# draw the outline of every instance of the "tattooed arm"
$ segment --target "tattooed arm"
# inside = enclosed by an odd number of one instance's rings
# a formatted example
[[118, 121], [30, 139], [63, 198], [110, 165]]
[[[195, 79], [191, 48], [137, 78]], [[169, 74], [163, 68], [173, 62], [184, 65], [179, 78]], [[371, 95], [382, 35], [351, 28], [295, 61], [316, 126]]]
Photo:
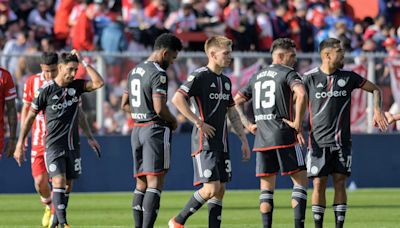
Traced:
[[250, 158], [250, 151], [248, 141], [245, 133], [243, 127], [241, 119], [235, 107], [235, 106], [228, 108], [228, 110], [227, 114], [232, 126], [239, 137], [242, 143], [243, 160], [249, 160]]

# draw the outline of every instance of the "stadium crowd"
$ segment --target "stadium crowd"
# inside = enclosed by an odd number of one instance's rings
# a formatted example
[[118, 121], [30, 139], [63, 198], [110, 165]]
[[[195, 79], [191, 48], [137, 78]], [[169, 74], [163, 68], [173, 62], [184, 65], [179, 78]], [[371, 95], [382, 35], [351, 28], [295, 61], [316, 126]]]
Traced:
[[[354, 20], [346, 11], [346, 2], [342, 0], [185, 0], [178, 1], [172, 0], [41, 0], [34, 1], [21, 0], [0, 0], [0, 46], [2, 51], [1, 66], [10, 71], [17, 84], [20, 98], [24, 80], [27, 76], [40, 72], [38, 59], [15, 56], [43, 52], [75, 49], [80, 51], [131, 52], [150, 50], [156, 37], [161, 33], [172, 32], [179, 36], [184, 42], [184, 49], [188, 51], [202, 51], [204, 42], [207, 37], [214, 34], [226, 35], [234, 41], [233, 49], [237, 51], [268, 51], [274, 38], [288, 37], [296, 41], [298, 52], [315, 52], [319, 43], [330, 36], [342, 41], [347, 52], [359, 53], [372, 52], [388, 52], [390, 56], [397, 56], [397, 45], [400, 40], [400, 29], [394, 23], [394, 14], [400, 7], [400, 2], [390, 0], [381, 2], [379, 15], [375, 18], [367, 17], [362, 20]], [[103, 107], [105, 119], [104, 128], [99, 129], [94, 125], [94, 130], [106, 134], [130, 134], [131, 119], [120, 110], [118, 105], [126, 85], [126, 76], [130, 69], [140, 61], [133, 59], [109, 57], [106, 60], [107, 99]], [[169, 69], [172, 80], [170, 87], [174, 92], [185, 78], [187, 70], [185, 64]], [[385, 61], [377, 62], [377, 70], [379, 78], [378, 84], [389, 85], [391, 79], [384, 72]], [[182, 131], [190, 129], [182, 118]], [[86, 77], [83, 70], [78, 77]], [[83, 105], [91, 106], [93, 101]]]

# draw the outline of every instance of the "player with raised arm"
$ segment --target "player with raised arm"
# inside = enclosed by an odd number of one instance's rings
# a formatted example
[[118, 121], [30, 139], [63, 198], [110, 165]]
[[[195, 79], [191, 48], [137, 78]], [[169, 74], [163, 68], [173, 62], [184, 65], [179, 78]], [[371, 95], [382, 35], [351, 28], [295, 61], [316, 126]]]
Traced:
[[154, 50], [147, 60], [141, 63], [131, 70], [128, 76], [128, 86], [122, 98], [121, 108], [125, 111], [130, 113], [135, 122], [131, 137], [131, 141], [134, 164], [134, 176], [136, 179], [136, 187], [132, 204], [133, 214], [136, 228], [149, 228], [154, 226], [160, 205], [160, 199], [163, 186], [164, 178], [170, 166], [170, 154], [171, 131], [177, 129], [177, 120], [171, 113], [167, 105], [168, 77], [166, 73], [167, 68], [173, 63], [182, 47], [181, 41], [175, 36], [169, 33], [166, 33], [159, 36], [156, 40], [154, 46]]
[[[208, 201], [209, 216], [208, 227], [213, 228], [218, 228], [221, 224], [222, 202], [225, 191], [225, 183], [231, 181], [231, 162], [229, 158], [227, 119], [228, 117], [235, 131], [238, 135], [242, 143], [243, 159], [247, 161], [250, 157], [250, 151], [246, 136], [239, 116], [235, 108], [233, 98], [231, 92], [232, 85], [230, 79], [222, 73], [223, 69], [229, 66], [231, 62], [232, 41], [224, 36], [213, 36], [206, 41], [205, 46], [205, 51], [208, 58], [208, 65], [195, 70], [175, 94], [172, 101], [179, 111], [194, 124], [192, 135], [192, 152], [194, 172], [194, 185], [198, 185], [203, 184], [202, 188], [195, 192], [181, 212], [170, 220], [168, 224], [170, 228], [176, 228], [183, 227], [187, 219], [198, 210], [204, 203]], [[195, 110], [191, 110], [190, 103]]]
[[[31, 164], [32, 174], [34, 181], [35, 188], [39, 195], [42, 203], [46, 205], [44, 214], [42, 218], [42, 226], [45, 227], [49, 226], [51, 214], [51, 191], [48, 180], [49, 179], [44, 160], [46, 127], [44, 114], [41, 110], [37, 115], [32, 127], [31, 140]], [[24, 85], [23, 98], [23, 102], [24, 104], [21, 113], [21, 123], [24, 123], [34, 97], [35, 92], [49, 81], [50, 81], [56, 77], [58, 72], [57, 66], [58, 62], [58, 57], [57, 53], [51, 52], [48, 53], [44, 52], [41, 57], [41, 63], [40, 65], [42, 72], [28, 77]], [[100, 148], [96, 140], [94, 139], [87, 122], [84, 114], [80, 109], [79, 118], [79, 123], [88, 139], [89, 144], [94, 148]], [[70, 193], [67, 185], [66, 194]]]
[[[52, 179], [53, 191], [53, 196], [52, 201], [60, 228], [70, 227], [67, 222], [66, 210], [67, 206], [67, 199], [66, 195], [72, 190], [72, 180], [78, 178], [81, 172], [81, 162], [79, 146], [79, 136], [78, 125], [79, 105], [80, 97], [82, 93], [96, 90], [104, 85], [104, 81], [93, 67], [82, 61], [79, 52], [74, 50], [70, 53], [63, 53], [59, 60], [58, 69], [58, 73], [54, 80], [50, 81], [36, 92], [30, 109], [22, 126], [14, 156], [19, 166], [21, 166], [25, 156], [25, 144], [28, 134], [37, 115], [40, 111], [44, 111], [46, 116], [46, 126], [47, 130], [46, 141], [45, 162], [49, 175]], [[75, 80], [75, 75], [80, 61], [85, 67], [91, 79], [92, 80]], [[69, 189], [67, 193], [66, 190], [67, 185]]]
[[[260, 210], [262, 217], [263, 228], [272, 227], [272, 218], [274, 206], [274, 201], [273, 197], [276, 184], [276, 175], [280, 168], [282, 175], [290, 175], [294, 185], [292, 195], [292, 207], [294, 210], [294, 223], [296, 228], [304, 227], [305, 214], [307, 199], [307, 180], [304, 160], [299, 143], [304, 146], [304, 139], [301, 132], [301, 126], [307, 102], [307, 96], [303, 84], [299, 75], [293, 68], [296, 61], [296, 47], [293, 40], [286, 38], [279, 38], [272, 43], [271, 54], [272, 52], [272, 64], [266, 67], [252, 76], [247, 86], [243, 87], [235, 97], [236, 106], [244, 124], [249, 131], [255, 134], [255, 141], [253, 149], [256, 153], [256, 176], [260, 177]], [[252, 99], [255, 120], [255, 124], [251, 123], [244, 114], [243, 108], [243, 104], [250, 99]], [[295, 102], [295, 110], [292, 110], [292, 104], [294, 95], [296, 97]]]
[[343, 228], [347, 206], [346, 181], [351, 172], [351, 166], [352, 162], [350, 120], [351, 92], [355, 89], [360, 88], [368, 92], [373, 93], [374, 99], [374, 109], [373, 122], [380, 130], [386, 131], [388, 123], [381, 109], [381, 93], [379, 88], [374, 84], [352, 71], [341, 70], [344, 64], [344, 50], [339, 39], [331, 38], [327, 38], [320, 43], [319, 48], [322, 64], [318, 67], [304, 74], [303, 81], [309, 96], [310, 122], [311, 128], [309, 138], [308, 151], [306, 160], [308, 177], [313, 178], [312, 208], [315, 227], [319, 228], [323, 227], [323, 221], [326, 204], [326, 198], [325, 193], [329, 174], [333, 177], [334, 192], [333, 208], [335, 216], [336, 228]]
[[6, 155], [8, 158], [12, 156], [15, 149], [16, 143], [17, 121], [17, 114], [15, 102], [16, 95], [16, 90], [11, 74], [5, 69], [0, 67], [0, 159], [2, 158], [4, 143], [4, 136], [5, 132], [4, 121], [4, 114], [5, 109], [9, 126], [9, 136], [6, 148], [5, 147]]

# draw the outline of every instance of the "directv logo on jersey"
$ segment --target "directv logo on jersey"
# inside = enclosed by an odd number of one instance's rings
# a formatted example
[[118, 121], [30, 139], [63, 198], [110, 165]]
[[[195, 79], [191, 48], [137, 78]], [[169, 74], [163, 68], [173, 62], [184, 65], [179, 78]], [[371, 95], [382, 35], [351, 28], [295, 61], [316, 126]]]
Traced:
[[272, 120], [276, 119], [277, 115], [275, 114], [263, 114], [261, 115], [257, 115], [256, 114], [255, 119], [256, 123], [258, 121], [268, 120]]
[[319, 92], [315, 93], [315, 97], [318, 99], [330, 97], [343, 97], [347, 96], [347, 91], [345, 90], [341, 90], [343, 91], [335, 91], [323, 92]]
[[147, 114], [145, 113], [132, 113], [131, 115], [133, 119], [138, 119], [138, 120], [142, 119], [146, 119], [147, 118]]
[[59, 110], [64, 109], [68, 107], [73, 105], [75, 103], [79, 101], [78, 97], [76, 96], [75, 96], [70, 100], [64, 100], [64, 102], [59, 104], [55, 104], [50, 107], [54, 110]]
[[210, 93], [209, 96], [210, 99], [215, 100], [221, 100], [219, 99], [225, 100], [229, 100], [230, 95], [228, 94], [222, 94], [214, 93]]

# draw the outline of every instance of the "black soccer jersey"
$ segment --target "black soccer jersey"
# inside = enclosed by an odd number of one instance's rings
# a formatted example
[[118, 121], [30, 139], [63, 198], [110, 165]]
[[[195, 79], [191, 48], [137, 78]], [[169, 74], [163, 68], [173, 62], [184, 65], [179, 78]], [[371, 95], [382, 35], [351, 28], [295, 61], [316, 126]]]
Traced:
[[66, 87], [60, 87], [53, 81], [51, 81], [35, 93], [33, 102], [31, 105], [31, 109], [37, 113], [43, 110], [45, 114], [47, 132], [46, 137], [46, 149], [59, 150], [75, 150], [79, 149], [79, 134], [78, 130], [79, 112], [78, 112], [81, 93], [83, 93], [86, 81], [84, 80], [75, 80]]
[[302, 83], [300, 76], [292, 68], [282, 65], [272, 64], [253, 75], [248, 84], [239, 91], [239, 94], [247, 100], [252, 99], [253, 108], [255, 120], [257, 125], [257, 129], [255, 138], [254, 151], [262, 151], [280, 148], [292, 147], [296, 143], [295, 130], [282, 121], [283, 118], [290, 120], [293, 120], [292, 99], [293, 101], [292, 92], [293, 85], [294, 86]]
[[326, 146], [342, 146], [351, 144], [350, 119], [351, 97], [351, 93], [354, 89], [362, 87], [366, 81], [363, 77], [351, 71], [347, 71], [339, 69], [330, 75], [323, 73], [318, 67], [304, 74], [303, 81], [309, 96], [310, 120], [311, 127], [310, 136], [311, 143], [317, 143], [317, 145], [321, 147]]
[[203, 150], [208, 150], [225, 152], [229, 152], [227, 137], [227, 127], [226, 116], [228, 107], [234, 106], [231, 90], [231, 82], [229, 78], [223, 74], [219, 75], [216, 74], [206, 67], [202, 67], [193, 72], [181, 86], [178, 91], [190, 99], [194, 113], [200, 117], [204, 122], [212, 126], [216, 129], [215, 136], [208, 139], [200, 133], [196, 126], [193, 127], [192, 136], [192, 154], [196, 154]]
[[153, 101], [152, 97], [156, 96], [160, 96], [167, 97], [168, 82], [168, 78], [164, 69], [161, 68], [158, 63], [151, 61], [146, 61], [136, 66], [129, 74], [128, 77], [127, 93], [129, 94], [129, 101], [132, 111], [131, 115], [135, 122], [141, 124], [152, 123], [156, 123], [166, 125], [167, 123], [158, 116], [155, 111], [153, 105]]

